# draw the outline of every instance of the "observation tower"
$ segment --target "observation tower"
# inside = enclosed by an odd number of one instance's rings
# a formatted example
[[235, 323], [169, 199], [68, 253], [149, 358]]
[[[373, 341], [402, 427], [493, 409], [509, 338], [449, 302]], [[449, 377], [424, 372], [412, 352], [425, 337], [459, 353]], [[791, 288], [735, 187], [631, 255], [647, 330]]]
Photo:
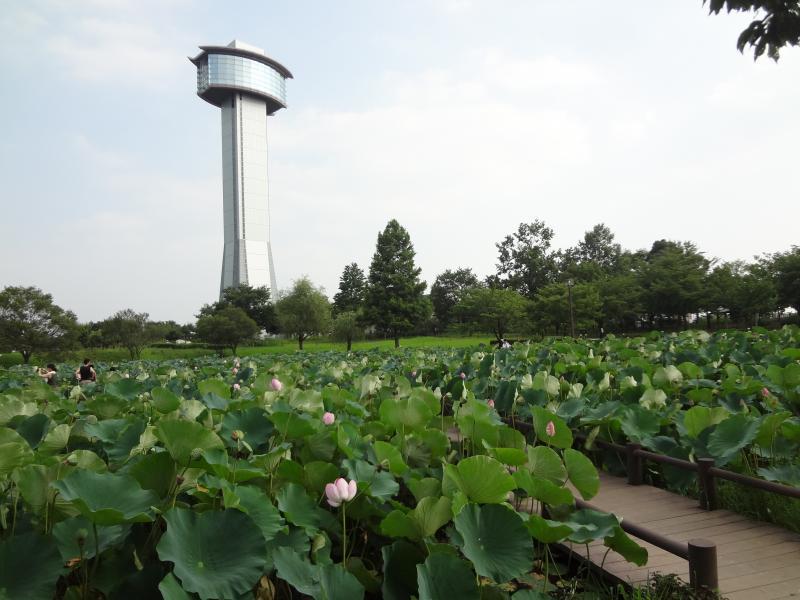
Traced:
[[220, 294], [225, 288], [245, 284], [255, 287], [268, 286], [274, 296], [277, 291], [270, 239], [270, 223], [268, 166], [267, 117], [286, 107], [286, 80], [294, 77], [286, 67], [266, 56], [262, 49], [235, 40], [226, 46], [200, 46], [201, 53], [189, 59], [197, 68], [197, 95], [221, 110], [224, 242]]

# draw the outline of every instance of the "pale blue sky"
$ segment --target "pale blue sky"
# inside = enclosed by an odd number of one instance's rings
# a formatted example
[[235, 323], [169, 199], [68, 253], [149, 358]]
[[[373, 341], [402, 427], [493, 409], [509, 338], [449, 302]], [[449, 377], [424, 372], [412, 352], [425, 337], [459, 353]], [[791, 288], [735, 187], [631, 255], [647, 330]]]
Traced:
[[274, 252], [280, 288], [304, 274], [334, 294], [343, 265], [355, 260], [367, 271], [378, 231], [393, 217], [409, 230], [428, 284], [444, 269], [470, 265], [481, 277], [494, 270], [496, 242], [522, 222], [542, 218], [556, 231], [556, 246], [567, 248], [598, 221], [609, 225], [626, 248], [646, 247], [657, 238], [692, 240], [711, 257], [742, 259], [799, 244], [800, 200], [796, 142], [800, 134], [800, 49], [786, 49], [779, 65], [736, 52], [735, 39], [748, 20], [740, 15], [709, 17], [700, 0], [528, 1], [193, 2], [180, 0], [5, 0], [0, 11], [0, 115], [0, 174], [3, 217], [0, 221], [0, 285], [38, 285], [84, 320], [99, 320], [124, 307], [147, 312], [155, 319], [191, 320], [199, 307], [217, 296], [222, 242], [220, 127], [218, 110], [195, 96], [195, 68], [186, 58], [201, 44], [226, 44], [235, 37], [260, 47], [296, 74], [288, 86], [289, 108], [270, 119], [270, 161]]

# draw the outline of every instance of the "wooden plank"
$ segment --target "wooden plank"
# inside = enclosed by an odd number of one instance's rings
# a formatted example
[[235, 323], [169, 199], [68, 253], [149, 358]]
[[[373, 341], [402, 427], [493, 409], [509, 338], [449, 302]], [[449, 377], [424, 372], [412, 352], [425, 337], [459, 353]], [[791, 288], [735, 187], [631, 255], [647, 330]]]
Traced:
[[[753, 521], [739, 514], [723, 510], [709, 512], [700, 508], [695, 500], [648, 486], [629, 486], [625, 479], [600, 473], [601, 485], [599, 493], [590, 502], [599, 508], [676, 540], [683, 541], [693, 538], [710, 539], [717, 544], [720, 586], [722, 593], [731, 600], [773, 600], [800, 597], [800, 535], [770, 524]], [[621, 580], [636, 584], [645, 583], [652, 572], [674, 573], [688, 581], [688, 561], [637, 539], [649, 552], [648, 565], [641, 567], [627, 562], [620, 554], [608, 551], [601, 540], [589, 544], [589, 555], [594, 563]], [[571, 544], [572, 550], [581, 556], [586, 556], [586, 546]]]

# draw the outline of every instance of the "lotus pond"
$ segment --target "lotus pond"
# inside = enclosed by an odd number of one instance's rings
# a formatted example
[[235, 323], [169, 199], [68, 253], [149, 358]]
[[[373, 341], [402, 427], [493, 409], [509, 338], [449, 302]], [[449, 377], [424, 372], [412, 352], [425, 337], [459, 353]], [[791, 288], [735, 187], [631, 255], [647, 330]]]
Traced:
[[[584, 545], [598, 540], [636, 564], [645, 564], [647, 553], [623, 532], [615, 516], [575, 507], [573, 493], [589, 501], [598, 490], [597, 469], [573, 438], [573, 431], [618, 442], [635, 441], [652, 450], [682, 458], [713, 457], [718, 465], [793, 485], [800, 485], [800, 332], [788, 327], [778, 331], [703, 333], [587, 341], [554, 341], [495, 351], [489, 347], [285, 355], [222, 360], [212, 358], [99, 365], [99, 381], [81, 386], [65, 377], [57, 387], [43, 384], [32, 366], [0, 370], [0, 598], [325, 598], [512, 598], [522, 600], [563, 596], [574, 585], [552, 560], [552, 544], [568, 541]], [[655, 476], [677, 488], [691, 484], [666, 468]], [[512, 420], [533, 424], [527, 437], [508, 424]], [[604, 456], [605, 468], [618, 468], [613, 456]]]

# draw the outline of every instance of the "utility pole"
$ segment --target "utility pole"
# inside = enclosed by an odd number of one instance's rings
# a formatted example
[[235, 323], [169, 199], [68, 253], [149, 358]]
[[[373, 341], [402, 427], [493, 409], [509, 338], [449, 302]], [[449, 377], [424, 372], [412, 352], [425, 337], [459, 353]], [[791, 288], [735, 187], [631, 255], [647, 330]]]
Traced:
[[568, 290], [569, 316], [570, 314], [570, 333], [572, 338], [575, 338], [575, 324], [573, 306], [572, 288], [574, 284], [572, 279], [568, 279], [566, 283]]

